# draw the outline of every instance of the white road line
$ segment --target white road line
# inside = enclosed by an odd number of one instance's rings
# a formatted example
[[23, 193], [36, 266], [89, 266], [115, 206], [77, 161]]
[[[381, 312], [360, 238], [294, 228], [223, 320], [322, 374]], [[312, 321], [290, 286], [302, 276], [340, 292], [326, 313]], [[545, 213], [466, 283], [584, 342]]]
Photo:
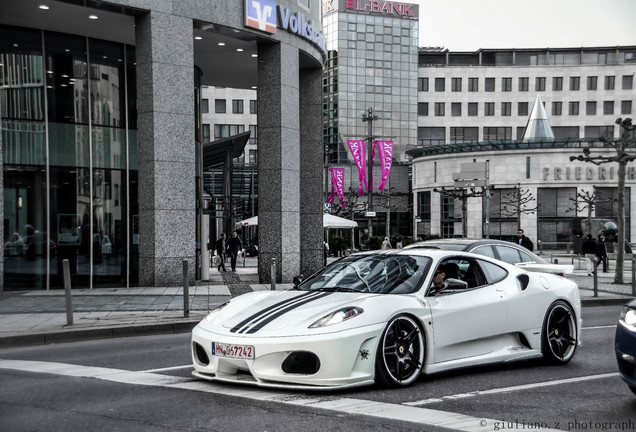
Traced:
[[583, 327], [582, 330], [599, 329], [611, 328], [615, 328], [618, 326], [616, 325], [607, 325], [603, 326], [597, 326], [587, 327]]
[[173, 388], [247, 398], [253, 400], [273, 402], [308, 407], [342, 413], [403, 421], [424, 426], [446, 427], [454, 430], [482, 432], [488, 427], [492, 428], [499, 420], [479, 418], [461, 414], [431, 409], [326, 395], [304, 394], [288, 394], [272, 393], [256, 388], [221, 386], [209, 382], [193, 381], [189, 378], [168, 376], [146, 372], [139, 372], [116, 369], [84, 366], [60, 363], [0, 359], [0, 369], [7, 369], [79, 377], [87, 377], [122, 383]]
[[535, 383], [501, 388], [451, 395], [438, 398], [434, 398], [411, 402], [405, 402], [404, 405], [411, 406], [418, 406], [450, 400], [473, 397], [477, 396], [510, 392], [564, 384], [619, 376], [618, 372], [611, 373], [571, 378]]
[[193, 369], [193, 366], [194, 365], [191, 364], [187, 365], [177, 366], [171, 367], [161, 368], [146, 370], [141, 371], [141, 372], [152, 373], [168, 371], [186, 369], [191, 368], [189, 369]]

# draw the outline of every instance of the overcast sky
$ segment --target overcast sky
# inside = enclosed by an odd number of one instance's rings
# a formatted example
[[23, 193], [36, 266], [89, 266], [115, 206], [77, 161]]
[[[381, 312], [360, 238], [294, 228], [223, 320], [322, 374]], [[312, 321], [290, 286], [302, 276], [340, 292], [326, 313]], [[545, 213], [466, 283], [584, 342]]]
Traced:
[[[452, 51], [472, 51], [482, 48], [531, 48], [636, 45], [636, 0], [413, 0], [420, 4], [419, 46], [438, 46], [447, 48]], [[404, 4], [409, 0], [402, 0]]]

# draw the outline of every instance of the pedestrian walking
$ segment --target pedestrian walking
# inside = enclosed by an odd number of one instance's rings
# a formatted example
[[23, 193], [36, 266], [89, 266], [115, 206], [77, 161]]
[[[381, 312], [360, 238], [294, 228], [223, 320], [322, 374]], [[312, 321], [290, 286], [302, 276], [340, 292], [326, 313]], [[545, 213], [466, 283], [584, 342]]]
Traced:
[[238, 236], [238, 232], [234, 231], [231, 238], [227, 242], [227, 251], [230, 257], [231, 263], [231, 268], [234, 273], [236, 269], [237, 258], [240, 252], [243, 248], [242, 241]]
[[390, 241], [388, 237], [385, 237], [385, 238], [381, 245], [381, 249], [384, 250], [392, 249], [392, 247]]
[[588, 276], [591, 276], [595, 270], [594, 259], [596, 258], [597, 250], [597, 244], [594, 240], [591, 234], [588, 234], [585, 240], [582, 245], [582, 252], [585, 258], [586, 262], [586, 268]]
[[518, 244], [522, 246], [531, 251], [533, 251], [533, 243], [529, 238], [525, 236], [524, 231], [523, 229], [519, 229], [518, 234]]
[[605, 242], [605, 236], [599, 236], [599, 240], [596, 244], [596, 256], [597, 260], [596, 267], [602, 262], [603, 266], [603, 273], [607, 273], [607, 250]]
[[219, 239], [216, 241], [215, 246], [216, 251], [219, 258], [219, 263], [217, 267], [217, 271], [221, 271], [221, 267], [225, 273], [227, 271], [225, 266], [226, 252], [227, 245], [226, 244], [226, 237], [225, 233], [222, 233]]

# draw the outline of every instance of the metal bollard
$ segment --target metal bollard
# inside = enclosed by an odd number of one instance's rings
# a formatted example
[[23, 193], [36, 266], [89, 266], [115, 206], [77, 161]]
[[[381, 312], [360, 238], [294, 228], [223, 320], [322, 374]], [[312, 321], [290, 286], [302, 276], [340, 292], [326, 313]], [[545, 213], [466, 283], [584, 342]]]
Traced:
[[67, 319], [67, 325], [73, 325], [74, 322], [73, 319], [72, 301], [71, 290], [70, 273], [69, 266], [69, 260], [64, 258], [63, 263], [63, 276], [65, 292], [65, 303]]
[[271, 271], [271, 291], [276, 290], [276, 259], [274, 258], [272, 258]]
[[190, 309], [189, 308], [189, 286], [188, 267], [189, 264], [187, 259], [182, 260], [183, 268], [183, 285], [184, 307], [184, 318], [188, 318]]
[[596, 257], [592, 259], [594, 267], [593, 276], [593, 297], [598, 297], [598, 272], [596, 267], [598, 263], [598, 261]]
[[632, 254], [632, 297], [636, 297], [636, 255]]

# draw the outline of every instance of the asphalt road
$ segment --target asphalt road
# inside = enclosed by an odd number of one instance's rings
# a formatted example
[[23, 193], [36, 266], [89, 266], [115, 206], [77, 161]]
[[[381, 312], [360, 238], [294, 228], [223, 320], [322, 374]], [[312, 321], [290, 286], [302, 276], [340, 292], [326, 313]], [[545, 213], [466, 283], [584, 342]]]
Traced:
[[[618, 376], [613, 347], [615, 327], [620, 305], [583, 308], [582, 344], [571, 362], [564, 366], [547, 366], [538, 361], [478, 368], [426, 377], [408, 389], [390, 390], [373, 387], [330, 393], [284, 392], [198, 381], [190, 376], [189, 334], [115, 339], [0, 350], [0, 431], [306, 431], [374, 431], [445, 430], [428, 422], [427, 418], [458, 414], [477, 421], [477, 430], [636, 430], [636, 398]], [[11, 369], [1, 368], [9, 360], [18, 360]], [[418, 423], [418, 415], [423, 415], [424, 421]]]

